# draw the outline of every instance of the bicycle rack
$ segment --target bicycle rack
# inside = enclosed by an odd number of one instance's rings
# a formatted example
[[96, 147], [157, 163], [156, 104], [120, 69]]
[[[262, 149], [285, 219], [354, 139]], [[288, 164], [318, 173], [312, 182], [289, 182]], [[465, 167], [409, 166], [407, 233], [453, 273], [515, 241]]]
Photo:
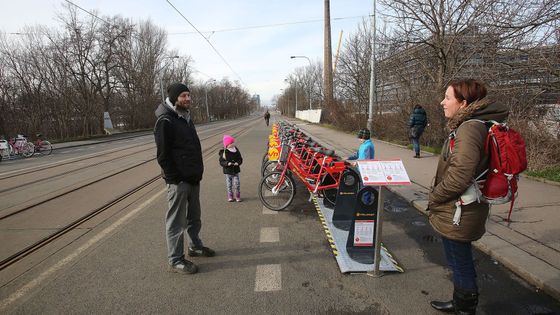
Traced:
[[350, 258], [360, 263], [366, 264], [370, 264], [374, 263], [375, 247], [375, 241], [377, 225], [377, 207], [378, 191], [374, 188], [370, 186], [366, 186], [359, 191], [357, 197], [357, 203], [350, 228], [346, 245], [346, 249]]
[[350, 229], [357, 203], [357, 195], [360, 185], [361, 180], [359, 175], [355, 170], [348, 168], [343, 172], [337, 193], [332, 221], [335, 227], [347, 231]]

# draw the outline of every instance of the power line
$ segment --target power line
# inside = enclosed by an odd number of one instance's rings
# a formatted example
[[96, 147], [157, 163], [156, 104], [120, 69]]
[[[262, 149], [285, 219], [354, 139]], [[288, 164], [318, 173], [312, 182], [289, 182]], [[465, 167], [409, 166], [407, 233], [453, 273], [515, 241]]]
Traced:
[[168, 0], [166, 0], [169, 5], [190, 25], [197, 31], [212, 48], [216, 53], [229, 68], [239, 79], [244, 85], [246, 85], [242, 78], [237, 73], [222, 55], [214, 46], [208, 39], [208, 38], [203, 35], [185, 16]]
[[[221, 32], [225, 32], [245, 30], [252, 29], [266, 28], [282, 26], [301, 24], [313, 23], [322, 22], [324, 19], [317, 19], [313, 20], [310, 20], [280, 23], [260, 25], [249, 26], [234, 28], [224, 29], [209, 31], [205, 31], [202, 33], [209, 33], [211, 34]], [[343, 20], [348, 19], [365, 18], [371, 16], [355, 16], [334, 18], [330, 20]], [[173, 35], [194, 34], [198, 32], [175, 32], [173, 33], [168, 33], [169, 35]]]
[[112, 24], [111, 23], [87, 10], [76, 4], [71, 1], [67, 0], [64, 0], [68, 3], [76, 7], [90, 15], [112, 26]]

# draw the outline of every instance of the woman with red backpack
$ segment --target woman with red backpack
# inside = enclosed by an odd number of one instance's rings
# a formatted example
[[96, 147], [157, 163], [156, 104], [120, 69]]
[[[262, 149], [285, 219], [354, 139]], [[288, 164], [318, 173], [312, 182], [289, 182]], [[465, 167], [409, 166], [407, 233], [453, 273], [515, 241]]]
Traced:
[[[483, 83], [473, 79], [452, 81], [447, 87], [444, 98], [441, 103], [445, 116], [448, 120], [447, 126], [452, 131], [443, 146], [437, 169], [433, 188], [429, 195], [428, 211], [430, 224], [441, 236], [448, 265], [452, 271], [454, 288], [452, 300], [443, 302], [431, 301], [432, 307], [443, 312], [455, 312], [455, 314], [475, 314], [478, 301], [478, 289], [476, 281], [476, 273], [473, 261], [471, 242], [480, 239], [485, 232], [485, 224], [489, 211], [489, 205], [478, 197], [473, 190], [474, 179], [488, 169], [489, 157], [485, 151], [488, 128], [482, 121], [490, 121], [503, 122], [508, 116], [507, 108], [486, 98], [487, 90]], [[461, 200], [469, 200], [462, 204]]]

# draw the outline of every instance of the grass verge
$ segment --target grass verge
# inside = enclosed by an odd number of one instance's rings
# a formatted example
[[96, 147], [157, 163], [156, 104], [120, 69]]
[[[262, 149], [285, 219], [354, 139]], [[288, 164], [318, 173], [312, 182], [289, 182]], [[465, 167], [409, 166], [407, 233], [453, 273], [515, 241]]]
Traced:
[[538, 171], [529, 170], [524, 173], [530, 176], [542, 178], [552, 181], [559, 182], [560, 184], [560, 166], [556, 166], [542, 170], [536, 170]]

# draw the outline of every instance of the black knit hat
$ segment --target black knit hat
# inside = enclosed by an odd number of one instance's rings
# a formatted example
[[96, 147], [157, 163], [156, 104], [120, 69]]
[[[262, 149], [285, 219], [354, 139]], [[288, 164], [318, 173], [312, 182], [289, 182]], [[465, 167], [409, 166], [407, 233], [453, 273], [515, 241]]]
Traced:
[[367, 129], [360, 129], [358, 133], [358, 137], [359, 139], [363, 139], [367, 140], [370, 139], [370, 131]]
[[190, 92], [190, 91], [186, 85], [182, 83], [173, 83], [168, 87], [167, 91], [170, 102], [174, 105], [177, 100], [178, 96], [182, 93], [186, 91], [186, 92]]

